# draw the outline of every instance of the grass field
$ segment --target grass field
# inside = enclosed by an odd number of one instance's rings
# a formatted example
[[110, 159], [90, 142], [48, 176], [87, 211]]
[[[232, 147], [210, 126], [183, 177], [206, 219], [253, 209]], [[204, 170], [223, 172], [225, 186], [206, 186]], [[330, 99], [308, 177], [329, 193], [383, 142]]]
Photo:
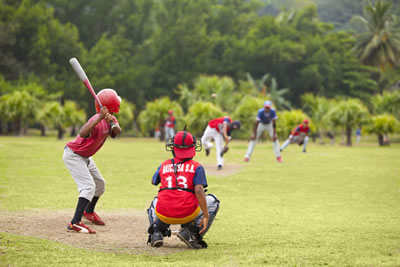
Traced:
[[[241, 162], [247, 147], [247, 142], [233, 141], [229, 152], [225, 157], [227, 169], [235, 167], [238, 172], [226, 176], [216, 175], [215, 171], [208, 175], [209, 191], [221, 199], [221, 207], [217, 219], [205, 238], [209, 245], [208, 249], [198, 251], [182, 249], [174, 253], [158, 253], [155, 249], [142, 252], [133, 250], [129, 253], [116, 250], [111, 252], [83, 249], [52, 240], [12, 233], [9, 229], [0, 229], [0, 266], [29, 266], [62, 265], [97, 266], [258, 266], [266, 265], [303, 266], [329, 265], [334, 266], [400, 266], [400, 144], [394, 144], [389, 147], [379, 147], [374, 143], [365, 143], [352, 147], [309, 144], [308, 153], [302, 153], [299, 147], [292, 145], [285, 149], [283, 165], [275, 162], [270, 142], [257, 145], [252, 160], [247, 163]], [[0, 137], [0, 212], [27, 214], [31, 212], [48, 212], [62, 210], [74, 210], [77, 198], [77, 189], [62, 161], [63, 148], [67, 140], [57, 141], [52, 138], [26, 137]], [[150, 184], [151, 176], [162, 161], [170, 157], [163, 144], [150, 139], [122, 139], [108, 140], [102, 150], [93, 157], [107, 182], [106, 191], [96, 209], [103, 214], [119, 211], [143, 212], [144, 216], [150, 202], [157, 192], [157, 188]], [[215, 163], [215, 155], [213, 150], [210, 158], [201, 153], [195, 159], [210, 166]], [[64, 227], [73, 214], [65, 219], [65, 225], [47, 225], [56, 228]]]

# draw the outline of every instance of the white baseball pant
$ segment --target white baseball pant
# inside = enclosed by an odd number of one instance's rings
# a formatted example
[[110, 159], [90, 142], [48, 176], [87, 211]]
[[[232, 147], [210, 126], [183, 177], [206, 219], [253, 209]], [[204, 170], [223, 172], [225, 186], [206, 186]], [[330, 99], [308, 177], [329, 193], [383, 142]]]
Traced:
[[224, 144], [223, 135], [214, 128], [209, 127], [208, 125], [201, 139], [203, 145], [205, 149], [210, 149], [213, 145], [211, 142], [212, 138], [215, 142], [216, 149], [217, 165], [223, 166], [224, 162], [224, 160], [222, 156], [221, 157], [221, 153], [223, 149]]
[[[289, 144], [298, 143], [300, 136], [296, 136], [290, 135], [289, 137], [284, 143], [281, 148], [281, 150], [284, 150]], [[305, 152], [309, 139], [309, 137], [307, 136], [305, 136], [303, 141], [304, 141], [303, 145], [303, 149]]]

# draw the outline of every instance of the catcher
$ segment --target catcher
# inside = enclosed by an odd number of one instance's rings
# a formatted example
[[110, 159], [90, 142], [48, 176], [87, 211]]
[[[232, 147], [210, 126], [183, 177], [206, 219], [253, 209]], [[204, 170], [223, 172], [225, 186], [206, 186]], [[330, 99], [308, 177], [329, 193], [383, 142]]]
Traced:
[[153, 185], [161, 184], [158, 194], [152, 202], [149, 209], [147, 210], [149, 219], [150, 226], [148, 230], [149, 236], [148, 242], [154, 247], [161, 247], [163, 244], [163, 237], [170, 236], [171, 232], [169, 226], [172, 224], [181, 224], [181, 229], [176, 236], [190, 248], [196, 249], [207, 248], [207, 245], [203, 239], [203, 237], [210, 227], [219, 209], [219, 200], [212, 194], [205, 195], [205, 189], [208, 185], [206, 179], [204, 168], [197, 162], [192, 159], [197, 151], [201, 151], [201, 143], [188, 132], [184, 130], [177, 133], [174, 137], [167, 141], [166, 146], [166, 151], [172, 151], [173, 158], [165, 161], [161, 164], [153, 176], [152, 181]]
[[310, 130], [309, 126], [309, 122], [306, 118], [301, 125], [300, 123], [295, 129], [293, 129], [289, 137], [284, 143], [280, 149], [281, 153], [289, 144], [298, 143], [299, 146], [303, 145], [303, 152], [306, 152], [306, 148], [308, 143], [309, 138], [308, 135]]
[[[231, 136], [231, 132], [236, 129], [240, 129], [241, 124], [238, 120], [233, 121], [230, 117], [226, 116], [211, 120], [208, 125], [201, 139], [202, 142], [205, 148], [206, 156], [208, 156], [210, 152], [212, 145], [211, 140], [214, 139], [216, 147], [217, 165], [218, 170], [222, 170], [224, 162], [223, 155], [229, 150], [228, 146]], [[223, 141], [225, 141], [225, 146], [223, 146]]]

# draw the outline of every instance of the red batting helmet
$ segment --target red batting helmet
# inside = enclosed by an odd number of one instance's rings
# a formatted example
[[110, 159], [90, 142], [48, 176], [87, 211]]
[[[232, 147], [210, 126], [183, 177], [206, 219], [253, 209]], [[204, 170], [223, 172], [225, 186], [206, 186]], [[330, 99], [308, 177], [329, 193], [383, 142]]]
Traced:
[[[97, 95], [98, 98], [101, 104], [107, 108], [110, 113], [117, 113], [119, 112], [121, 99], [118, 95], [115, 90], [111, 89], [102, 89]], [[100, 108], [96, 101], [95, 100], [96, 111], [100, 113]]]
[[191, 133], [186, 131], [179, 131], [174, 137], [169, 140], [167, 140], [166, 146], [166, 150], [168, 151], [172, 151], [174, 156], [181, 159], [192, 158], [195, 156], [195, 152], [197, 151], [201, 151], [202, 145], [200, 140], [198, 140], [194, 137], [193, 137]]

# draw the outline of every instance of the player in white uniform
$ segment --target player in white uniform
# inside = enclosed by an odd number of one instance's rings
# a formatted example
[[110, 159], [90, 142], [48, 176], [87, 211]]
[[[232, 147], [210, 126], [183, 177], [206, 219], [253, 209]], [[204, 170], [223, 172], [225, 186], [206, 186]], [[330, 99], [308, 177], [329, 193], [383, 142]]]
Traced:
[[264, 131], [268, 131], [269, 134], [273, 142], [273, 150], [276, 156], [277, 162], [283, 162], [282, 156], [280, 154], [279, 145], [279, 141], [276, 132], [276, 125], [277, 115], [275, 109], [273, 109], [271, 101], [264, 101], [264, 108], [261, 108], [258, 112], [252, 136], [251, 137], [251, 141], [249, 142], [247, 154], [245, 156], [243, 161], [248, 162], [259, 138]]

